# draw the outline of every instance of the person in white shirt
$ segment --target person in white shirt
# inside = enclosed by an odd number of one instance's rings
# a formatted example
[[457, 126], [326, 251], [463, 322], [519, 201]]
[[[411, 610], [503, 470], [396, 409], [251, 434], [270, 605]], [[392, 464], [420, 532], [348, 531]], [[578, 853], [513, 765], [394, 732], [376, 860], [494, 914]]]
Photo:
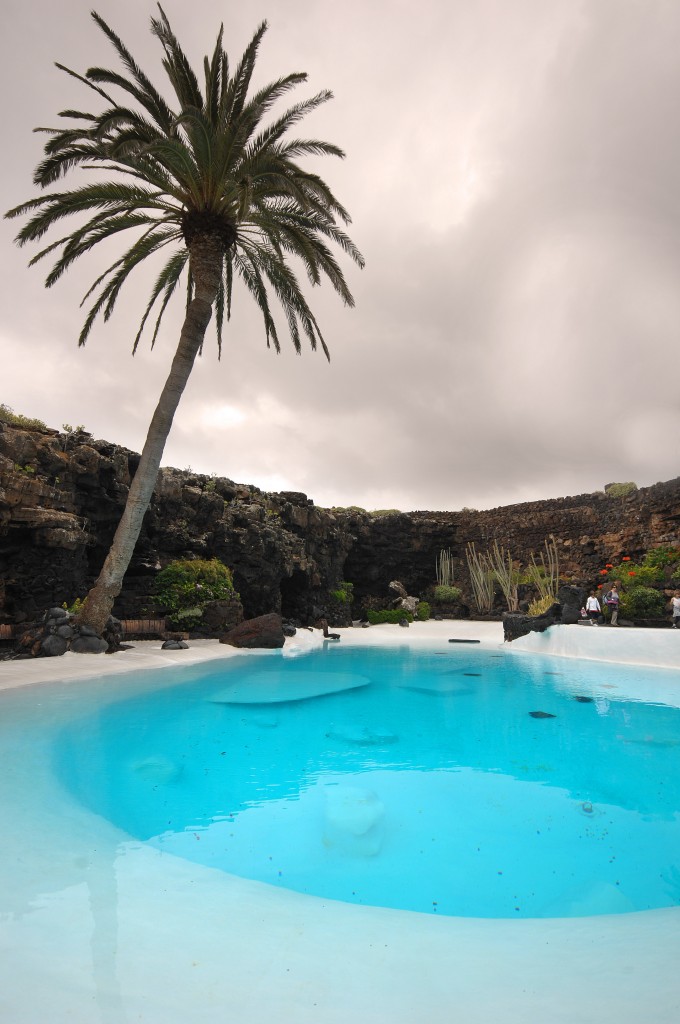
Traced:
[[672, 624], [673, 628], [680, 628], [680, 591], [676, 591], [671, 601]]
[[594, 590], [591, 590], [586, 602], [586, 613], [592, 625], [597, 625], [601, 612], [601, 606]]

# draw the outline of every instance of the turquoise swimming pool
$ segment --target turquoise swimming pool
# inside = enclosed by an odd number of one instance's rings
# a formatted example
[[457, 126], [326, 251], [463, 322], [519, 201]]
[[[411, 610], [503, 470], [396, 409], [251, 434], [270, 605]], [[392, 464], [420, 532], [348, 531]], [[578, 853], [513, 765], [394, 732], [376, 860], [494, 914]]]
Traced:
[[[304, 696], [307, 659], [322, 646], [319, 636], [301, 631], [279, 654], [231, 654], [209, 640], [176, 653], [147, 642], [112, 658], [83, 655], [0, 665], [0, 947], [0, 1018], [16, 1024], [131, 1024], [215, 1024], [230, 1019], [256, 1024], [344, 1024], [351, 1019], [367, 1024], [451, 1024], [451, 1013], [471, 1024], [593, 1024], [597, 1022], [676, 1024], [680, 1010], [680, 907], [671, 905], [641, 912], [562, 917], [455, 917], [432, 907], [421, 913], [309, 895], [287, 887], [285, 875], [267, 884], [171, 851], [175, 839], [199, 848], [226, 819], [189, 822], [163, 838], [139, 838], [107, 817], [117, 798], [120, 772], [131, 772], [134, 786], [156, 786], [174, 799], [190, 780], [191, 770], [177, 771], [142, 708], [165, 702], [195, 673], [198, 695], [202, 679], [230, 662], [215, 711], [225, 721], [242, 706], [243, 718], [265, 716], [241, 732], [273, 737], [283, 726], [270, 721], [288, 709], [275, 699], [280, 685], [272, 668], [289, 661], [286, 688]], [[453, 689], [486, 686], [486, 674], [444, 678], [443, 668], [477, 671], [448, 662], [450, 636], [477, 637], [481, 664], [536, 666], [515, 689], [521, 718], [537, 738], [564, 734], [564, 713], [608, 716], [656, 702], [664, 712], [680, 706], [678, 632], [588, 630], [566, 627], [539, 637], [540, 644], [560, 654], [549, 666], [503, 640], [498, 623], [419, 623], [406, 632], [396, 627], [344, 631], [332, 654], [346, 657], [351, 647], [426, 648], [434, 661], [439, 693], [405, 691], [451, 723], [461, 714]], [[366, 788], [376, 795], [383, 811], [369, 798], [366, 815], [358, 815], [353, 791], [334, 805], [319, 801], [313, 842], [366, 835], [374, 827], [381, 846], [367, 863], [391, 855], [396, 808], [375, 772]], [[367, 764], [386, 753], [401, 765], [410, 723], [388, 744], [389, 720], [381, 714], [377, 733], [345, 731], [356, 722], [351, 714], [338, 731], [335, 766], [350, 739]], [[628, 749], [651, 754], [675, 743], [654, 718], [654, 730], [633, 731], [636, 720], [620, 719]], [[187, 743], [200, 740], [201, 701], [177, 701]], [[248, 782], [249, 805], [235, 815], [241, 825], [268, 815]], [[241, 669], [269, 700], [256, 709], [232, 669]], [[77, 780], [61, 771], [65, 743], [79, 746]], [[126, 718], [131, 736], [120, 735], [118, 752], [110, 746], [110, 718]], [[335, 698], [329, 693], [289, 707], [315, 707], [326, 717]], [[546, 762], [527, 749], [515, 772], [518, 777]], [[484, 735], [504, 683], [490, 690], [483, 715]], [[94, 780], [103, 761], [113, 765], [108, 795]], [[331, 689], [354, 670], [336, 661]], [[440, 772], [441, 778], [465, 777], [466, 768], [453, 765]], [[357, 857], [332, 845], [329, 850], [341, 863]], [[404, 778], [411, 769], [382, 766], [377, 769]], [[303, 765], [309, 799], [318, 784]], [[610, 659], [584, 665], [573, 654]], [[225, 762], [227, 747], [214, 744], [215, 759]], [[524, 688], [534, 686], [531, 704], [520, 701]], [[556, 719], [530, 717], [529, 710], [556, 714]], [[498, 773], [476, 770], [482, 784]], [[645, 665], [671, 666], [671, 674]], [[339, 692], [368, 695], [367, 688]]]
[[[455, 648], [425, 650], [329, 646], [294, 659], [268, 654], [123, 680], [102, 705], [100, 685], [78, 685], [78, 703], [49, 739], [57, 779], [79, 803], [131, 837], [160, 851], [246, 878], [326, 899], [433, 914], [485, 918], [555, 918], [645, 910], [680, 905], [680, 709], [612, 696], [613, 688], [640, 673], [640, 668], [546, 657], [508, 657], [497, 649]], [[47, 704], [71, 699], [67, 689], [53, 686], [42, 694]], [[671, 673], [648, 669], [662, 684]]]

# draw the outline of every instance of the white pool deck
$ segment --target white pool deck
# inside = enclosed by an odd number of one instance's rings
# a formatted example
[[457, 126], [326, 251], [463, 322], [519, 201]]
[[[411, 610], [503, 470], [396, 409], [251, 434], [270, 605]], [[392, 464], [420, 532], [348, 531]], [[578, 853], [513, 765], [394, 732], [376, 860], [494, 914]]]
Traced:
[[[450, 918], [351, 905], [305, 896], [238, 878], [145, 847], [75, 802], [54, 779], [47, 754], [33, 751], [27, 735], [24, 764], [0, 765], [0, 802], [14, 824], [3, 837], [0, 864], [13, 875], [0, 879], [0, 1022], [12, 1024], [349, 1024], [676, 1024], [680, 1019], [680, 908], [610, 916], [520, 921]], [[677, 694], [672, 681], [658, 694], [641, 672], [639, 697], [680, 705], [680, 631], [591, 628], [570, 625], [503, 646], [516, 657], [538, 652], [678, 669]], [[229, 656], [229, 648], [204, 640], [181, 652], [162, 652], [158, 643], [146, 642], [115, 656], [68, 655], [57, 659], [0, 663], [0, 689], [65, 679], [73, 681], [118, 673]], [[342, 645], [446, 643], [450, 637], [480, 639], [485, 647], [502, 645], [501, 625], [490, 623], [416, 623], [407, 630], [390, 626], [340, 630]], [[320, 634], [302, 631], [286, 643], [285, 654], [292, 657], [321, 642]], [[44, 807], [44, 833], [37, 838], [23, 821], [28, 801]]]

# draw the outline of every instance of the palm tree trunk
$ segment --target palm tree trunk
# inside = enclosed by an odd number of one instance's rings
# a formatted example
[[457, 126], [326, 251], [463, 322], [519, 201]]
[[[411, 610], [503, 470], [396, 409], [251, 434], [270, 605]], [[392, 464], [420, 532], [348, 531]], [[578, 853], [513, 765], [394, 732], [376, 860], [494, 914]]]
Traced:
[[96, 583], [89, 593], [78, 617], [79, 624], [87, 626], [99, 633], [103, 631], [115, 600], [122, 588], [123, 579], [129, 565], [155, 486], [164, 449], [173, 419], [210, 321], [221, 273], [223, 249], [219, 240], [205, 236], [192, 241], [190, 263], [195, 293], [188, 307], [176, 353], [149, 428], [138, 468], [131, 485], [125, 507], [110, 549]]

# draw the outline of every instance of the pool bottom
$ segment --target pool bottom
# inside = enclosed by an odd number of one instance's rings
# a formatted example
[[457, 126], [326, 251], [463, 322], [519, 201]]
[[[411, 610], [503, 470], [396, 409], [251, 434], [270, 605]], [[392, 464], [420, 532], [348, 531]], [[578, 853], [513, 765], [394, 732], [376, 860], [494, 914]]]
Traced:
[[81, 711], [55, 744], [59, 777], [85, 805], [131, 835], [176, 855], [247, 878], [330, 899], [431, 913], [490, 918], [566, 917], [662, 908], [678, 904], [677, 744], [679, 710], [584, 695], [588, 689], [604, 695], [631, 671], [573, 662], [568, 667], [544, 658], [515, 660], [485, 652], [424, 651], [410, 660], [403, 653], [335, 648], [291, 664], [277, 655], [233, 664], [237, 671], [189, 672], [168, 687], [150, 678], [151, 694], [136, 686], [109, 710], [89, 703], [89, 687], [81, 688]]

